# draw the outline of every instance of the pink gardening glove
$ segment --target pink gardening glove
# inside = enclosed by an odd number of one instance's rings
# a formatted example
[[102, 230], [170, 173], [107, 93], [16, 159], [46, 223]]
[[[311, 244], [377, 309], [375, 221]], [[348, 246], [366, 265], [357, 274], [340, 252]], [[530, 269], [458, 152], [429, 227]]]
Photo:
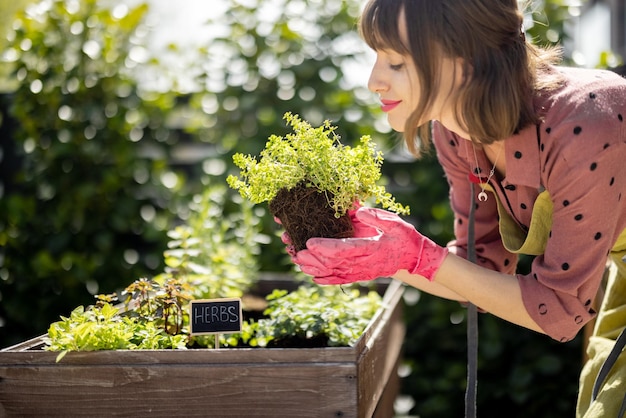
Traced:
[[448, 252], [447, 248], [441, 247], [422, 235], [410, 224], [404, 221], [397, 215], [384, 210], [372, 208], [361, 208], [356, 211], [355, 217], [361, 228], [375, 233], [365, 237], [337, 239], [313, 238], [307, 241], [307, 249], [300, 251], [292, 256], [292, 260], [299, 265], [302, 271], [314, 277], [314, 281], [319, 284], [344, 284], [391, 276], [399, 270], [407, 270], [413, 274], [418, 274], [431, 281]]
[[[286, 245], [286, 251], [289, 255], [293, 257], [296, 253], [295, 247], [294, 246], [287, 232], [286, 231], [282, 233], [281, 237], [280, 237], [282, 242]], [[274, 216], [274, 220], [277, 224], [282, 225], [281, 221], [278, 217]]]

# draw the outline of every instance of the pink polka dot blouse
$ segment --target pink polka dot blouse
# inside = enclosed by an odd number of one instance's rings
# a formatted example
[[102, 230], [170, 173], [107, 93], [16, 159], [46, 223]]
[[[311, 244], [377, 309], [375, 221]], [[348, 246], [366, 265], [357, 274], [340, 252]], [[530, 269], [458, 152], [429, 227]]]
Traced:
[[[563, 87], [535, 99], [535, 106], [542, 120], [539, 124], [526, 127], [519, 133], [505, 140], [504, 154], [499, 158], [506, 158], [506, 178], [491, 177], [490, 183], [502, 206], [521, 231], [528, 231], [535, 203], [540, 193], [547, 189], [552, 203], [551, 226], [545, 240], [543, 253], [535, 257], [529, 275], [517, 275], [521, 288], [524, 304], [530, 315], [547, 334], [559, 341], [570, 341], [585, 323], [596, 315], [591, 306], [601, 281], [608, 256], [618, 237], [626, 228], [626, 91], [626, 80], [609, 71], [568, 68], [558, 68], [565, 76]], [[470, 195], [470, 182], [478, 177], [485, 181], [492, 165], [481, 150], [474, 157], [471, 142], [456, 135], [435, 121], [433, 128], [433, 141], [450, 187], [450, 202], [455, 215], [455, 240], [447, 244], [451, 251], [463, 257], [467, 255], [467, 228], [470, 200], [475, 202], [475, 232], [478, 263], [488, 268], [514, 275], [518, 256], [505, 249], [500, 234], [496, 200], [492, 195], [484, 202], [475, 198], [481, 187], [476, 184], [474, 196]]]

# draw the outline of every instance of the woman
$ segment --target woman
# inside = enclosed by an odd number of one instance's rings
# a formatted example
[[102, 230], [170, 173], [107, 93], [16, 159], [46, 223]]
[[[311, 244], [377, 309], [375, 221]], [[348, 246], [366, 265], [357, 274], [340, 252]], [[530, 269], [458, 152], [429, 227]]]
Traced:
[[[359, 26], [364, 39], [377, 53], [368, 88], [379, 95], [392, 129], [403, 132], [408, 148], [418, 156], [433, 143], [450, 187], [450, 202], [455, 215], [455, 240], [442, 249], [394, 214], [379, 209], [359, 208], [353, 215], [357, 239], [309, 239], [306, 249], [293, 255], [293, 261], [320, 284], [340, 284], [390, 275], [426, 292], [450, 299], [469, 302], [504, 319], [563, 342], [571, 340], [587, 322], [596, 317], [594, 303], [608, 260], [612, 262], [606, 293], [589, 346], [590, 359], [581, 376], [577, 416], [617, 417], [626, 391], [626, 354], [618, 358], [594, 402], [590, 393], [598, 370], [626, 324], [626, 195], [626, 81], [609, 71], [557, 68], [557, 52], [538, 48], [526, 41], [522, 28], [523, 16], [514, 0], [369, 0]], [[469, 213], [474, 206], [476, 265], [467, 261]], [[514, 274], [518, 253], [536, 255], [529, 275]]]

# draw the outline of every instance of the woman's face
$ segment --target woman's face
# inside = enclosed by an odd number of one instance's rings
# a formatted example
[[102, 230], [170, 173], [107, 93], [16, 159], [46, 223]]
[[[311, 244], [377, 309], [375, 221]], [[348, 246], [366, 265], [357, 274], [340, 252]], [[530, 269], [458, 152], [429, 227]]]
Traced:
[[[403, 132], [407, 121], [419, 103], [421, 92], [419, 77], [413, 60], [410, 56], [391, 49], [376, 50], [376, 59], [369, 78], [368, 87], [372, 92], [379, 94], [381, 101], [381, 108], [387, 115], [388, 121], [391, 127], [398, 132]], [[435, 90], [436, 96], [418, 124], [420, 125], [431, 120], [438, 120], [448, 128], [457, 131], [454, 102], [452, 93], [462, 82], [462, 68], [461, 61], [443, 57], [439, 63], [440, 74]], [[404, 16], [401, 12], [399, 19], [400, 24], [399, 28], [401, 37], [404, 43], [408, 46], [408, 38]]]
[[372, 92], [379, 94], [381, 102], [381, 108], [387, 115], [388, 121], [393, 130], [403, 132], [408, 119], [417, 105], [420, 93], [420, 86], [417, 72], [411, 59], [406, 56], [392, 50], [378, 50], [376, 54], [376, 59], [369, 78], [368, 87]]

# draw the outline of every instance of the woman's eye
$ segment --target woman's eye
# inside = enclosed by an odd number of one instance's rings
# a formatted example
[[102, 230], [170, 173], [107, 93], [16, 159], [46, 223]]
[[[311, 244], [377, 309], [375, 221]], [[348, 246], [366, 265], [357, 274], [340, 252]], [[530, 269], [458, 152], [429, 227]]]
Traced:
[[394, 71], [398, 71], [402, 69], [404, 65], [403, 63], [399, 64], [391, 64], [389, 65], [390, 69]]

